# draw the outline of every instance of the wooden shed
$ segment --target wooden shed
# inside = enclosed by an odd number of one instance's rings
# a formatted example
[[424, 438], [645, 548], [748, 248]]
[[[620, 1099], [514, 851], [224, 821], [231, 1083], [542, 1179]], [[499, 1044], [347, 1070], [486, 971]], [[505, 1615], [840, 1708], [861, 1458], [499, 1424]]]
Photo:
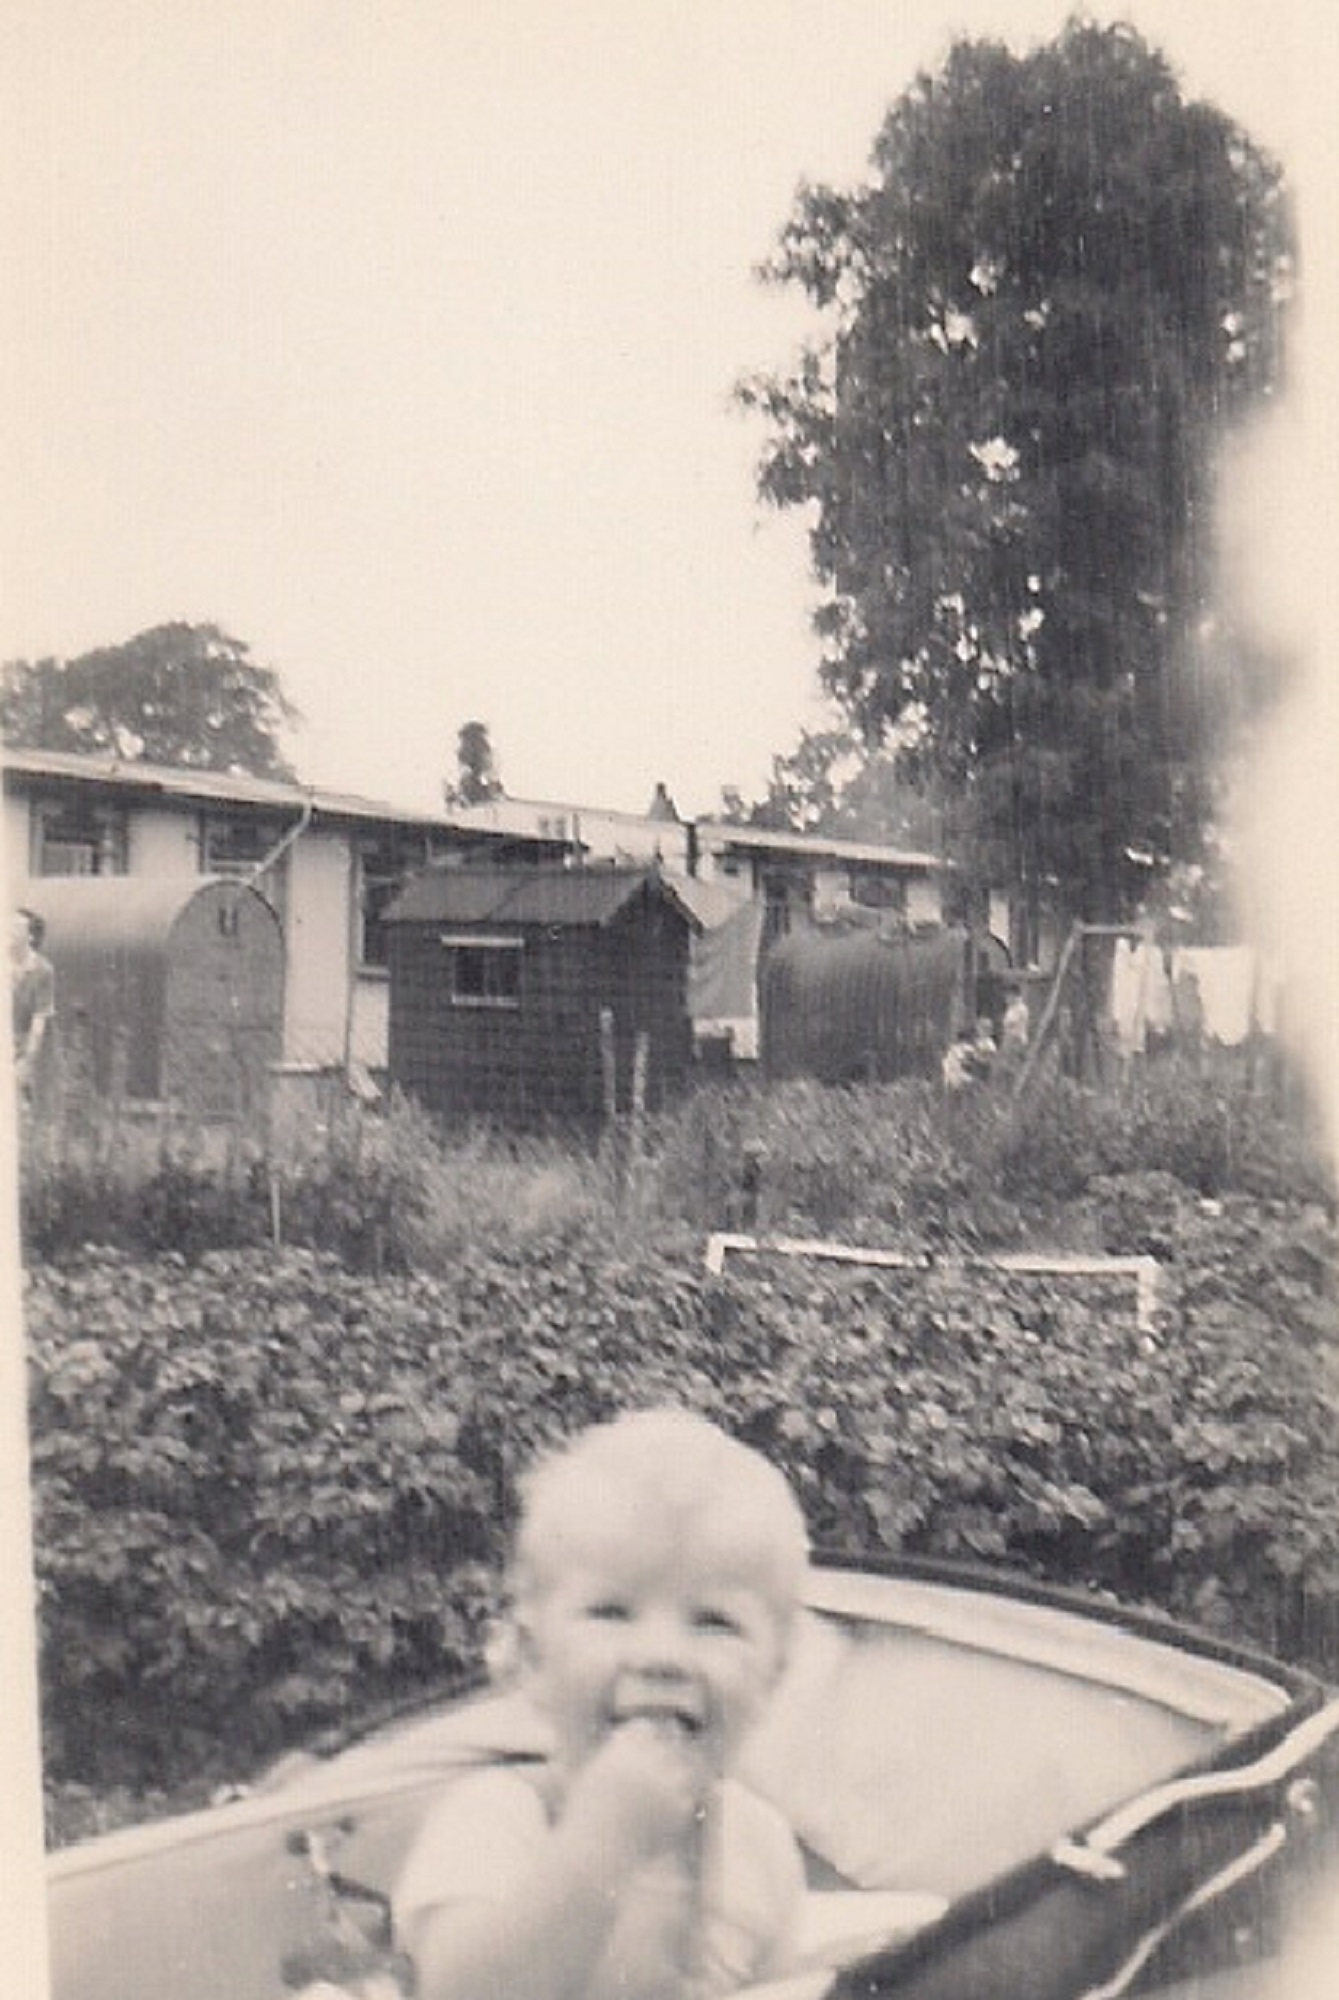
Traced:
[[240, 1118], [265, 1105], [271, 1070], [283, 1051], [284, 944], [279, 919], [263, 895], [243, 881], [222, 877], [123, 877], [49, 877], [25, 884], [19, 900], [45, 922], [43, 947], [54, 968], [57, 1034], [67, 1080], [87, 1072], [97, 1092], [169, 1104], [191, 1114], [212, 1118]]
[[646, 1105], [654, 1110], [686, 1086], [692, 1061], [692, 1034], [687, 999], [690, 938], [699, 922], [656, 868], [528, 866], [505, 867], [438, 866], [413, 879], [385, 914], [390, 940], [390, 1079], [447, 1120], [491, 1119], [518, 1127], [598, 1123], [604, 1112], [601, 1012], [612, 1016], [617, 1105], [630, 1104], [636, 1038], [646, 1036]]

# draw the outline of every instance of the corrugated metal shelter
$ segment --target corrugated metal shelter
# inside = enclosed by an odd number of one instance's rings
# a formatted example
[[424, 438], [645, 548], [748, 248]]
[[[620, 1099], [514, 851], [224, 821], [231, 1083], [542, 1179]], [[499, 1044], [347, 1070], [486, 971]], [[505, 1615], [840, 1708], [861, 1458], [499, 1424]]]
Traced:
[[26, 883], [18, 899], [44, 919], [43, 949], [55, 972], [56, 1026], [67, 1076], [87, 1062], [95, 1090], [136, 1100], [163, 1101], [203, 1117], [243, 1117], [264, 1105], [271, 1068], [282, 1055], [284, 945], [279, 919], [263, 895], [243, 881], [221, 877], [123, 877], [48, 877]]
[[812, 1076], [829, 1083], [888, 1080], [907, 1075], [937, 1076], [944, 1048], [970, 1017], [970, 944], [965, 932], [949, 928], [924, 937], [888, 935], [875, 930], [815, 929], [797, 932], [774, 945], [764, 960], [761, 987], [762, 1061], [768, 1077]]
[[699, 922], [657, 868], [554, 868], [530, 865], [516, 868], [433, 867], [410, 882], [385, 914], [390, 938], [390, 1079], [445, 1119], [485, 1118], [531, 1129], [557, 1123], [597, 1124], [603, 1115], [605, 1090], [600, 1025], [604, 1010], [612, 1016], [616, 1103], [624, 1109], [630, 1104], [637, 1037], [646, 1037], [645, 1103], [654, 1110], [686, 1086], [693, 1056], [687, 997], [689, 945]]

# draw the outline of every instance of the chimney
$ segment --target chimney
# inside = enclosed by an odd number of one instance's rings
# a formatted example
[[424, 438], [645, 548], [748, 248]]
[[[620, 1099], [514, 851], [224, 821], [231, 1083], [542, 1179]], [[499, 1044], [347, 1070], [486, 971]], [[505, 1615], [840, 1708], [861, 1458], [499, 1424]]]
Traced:
[[661, 822], [680, 823], [680, 816], [664, 782], [658, 780], [647, 814], [648, 819]]

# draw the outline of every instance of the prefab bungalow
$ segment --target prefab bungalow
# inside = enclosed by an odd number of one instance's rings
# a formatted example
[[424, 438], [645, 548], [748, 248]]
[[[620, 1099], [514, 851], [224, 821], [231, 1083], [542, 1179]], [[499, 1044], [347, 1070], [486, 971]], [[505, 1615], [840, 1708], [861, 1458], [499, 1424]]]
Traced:
[[850, 839], [736, 825], [725, 821], [701, 819], [694, 826], [695, 872], [706, 882], [734, 882], [763, 903], [765, 944], [806, 925], [821, 913], [849, 904], [882, 912], [913, 930], [944, 923], [946, 867], [941, 855]]
[[25, 900], [19, 882], [89, 878], [99, 893], [123, 879], [174, 884], [181, 894], [205, 877], [234, 877], [258, 888], [278, 917], [286, 951], [281, 1059], [293, 1074], [363, 1069], [381, 1078], [387, 1063], [388, 982], [381, 912], [408, 877], [439, 852], [468, 845], [491, 859], [505, 837], [510, 860], [518, 850], [553, 855], [554, 844], [479, 831], [467, 837], [452, 832], [437, 815], [337, 792], [240, 774], [158, 766], [116, 757], [5, 748], [2, 758], [6, 871], [11, 900]]
[[631, 1105], [638, 1043], [643, 1045], [645, 1105], [653, 1111], [686, 1087], [692, 1063], [692, 1033], [688, 1007], [689, 947], [699, 922], [657, 867], [556, 868], [531, 864], [517, 867], [449, 866], [431, 868], [410, 882], [386, 912], [390, 971], [390, 1079], [449, 1122], [488, 1120], [527, 1129], [576, 1124], [593, 1129], [603, 1117], [610, 1083], [619, 1110]]

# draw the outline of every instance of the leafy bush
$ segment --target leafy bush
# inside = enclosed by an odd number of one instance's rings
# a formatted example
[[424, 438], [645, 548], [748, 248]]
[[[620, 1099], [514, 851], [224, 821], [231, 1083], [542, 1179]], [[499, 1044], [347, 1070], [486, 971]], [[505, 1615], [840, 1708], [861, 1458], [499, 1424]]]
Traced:
[[45, 1134], [22, 1150], [20, 1181], [20, 1221], [26, 1257], [35, 1262], [61, 1261], [95, 1241], [152, 1254], [169, 1247], [194, 1258], [207, 1250], [263, 1241], [268, 1227], [265, 1180], [257, 1155], [238, 1146], [211, 1144], [200, 1130], [113, 1128], [95, 1132]]
[[925, 1082], [910, 1080], [887, 1085], [829, 1086], [798, 1080], [767, 1089], [745, 1086], [704, 1090], [658, 1129], [652, 1140], [648, 1168], [652, 1212], [658, 1220], [687, 1220], [702, 1228], [737, 1227], [749, 1220], [743, 1199], [747, 1164], [757, 1165], [757, 1223], [770, 1230], [795, 1234], [843, 1233], [853, 1240], [906, 1247], [1017, 1241], [1022, 1223], [1018, 1209], [972, 1169], [960, 1126], [947, 1118], [939, 1091]]
[[242, 1250], [140, 1264], [111, 1251], [35, 1273], [28, 1294], [48, 1769], [53, 1780], [138, 1789], [239, 1771], [320, 1723], [478, 1666], [520, 1466], [541, 1443], [623, 1407], [670, 1400], [697, 1406], [773, 1453], [794, 1479], [818, 1539], [854, 1550], [905, 1548], [1000, 1558], [1038, 1573], [1147, 1599], [1332, 1666], [1339, 1664], [1339, 1580], [1331, 1226], [1324, 1216], [1231, 1202], [1182, 1214], [1162, 1319], [1146, 1333], [1109, 1279], [1072, 1285], [944, 1264], [887, 1272], [767, 1258], [709, 1278], [696, 1257], [619, 1253], [597, 1237], [459, 1255], [449, 1275], [358, 1275], [316, 1252]]
[[691, 1392], [693, 1369], [682, 1342], [696, 1315], [676, 1307], [676, 1276], [645, 1268], [462, 1257], [449, 1284], [427, 1276], [370, 1281], [313, 1252], [210, 1253], [193, 1266], [175, 1255], [145, 1265], [106, 1250], [39, 1276], [29, 1288], [33, 1465], [38, 1506], [49, 1759], [53, 1770], [108, 1783], [139, 1783], [191, 1769], [212, 1743], [245, 1763], [358, 1702], [457, 1672], [476, 1662], [517, 1462], [556, 1428], [614, 1407], [633, 1383], [662, 1397]]
[[983, 1272], [890, 1273], [772, 1265], [766, 1278], [768, 1310], [797, 1317], [800, 1335], [774, 1351], [769, 1407], [752, 1406], [754, 1433], [792, 1463], [820, 1535], [852, 1550], [885, 1547], [1003, 1559], [1044, 1575], [1142, 1599], [1333, 1669], [1339, 1664], [1339, 1436], [1335, 1435], [1334, 1302], [1294, 1261], [1307, 1232], [1246, 1213], [1202, 1214], [1182, 1237], [1156, 1330], [1143, 1330], [1106, 1278], [1082, 1286]]
[[1104, 1091], [1053, 1073], [1038, 1080], [1015, 1105], [1006, 1084], [971, 1090], [947, 1101], [934, 1086], [914, 1080], [880, 1086], [831, 1087], [809, 1082], [703, 1091], [659, 1130], [651, 1151], [652, 1215], [716, 1228], [737, 1221], [747, 1155], [760, 1166], [759, 1219], [774, 1231], [829, 1234], [905, 1248], [1002, 1247], [1042, 1234], [1051, 1241], [1088, 1225], [1085, 1211], [1063, 1212], [1113, 1176], [1164, 1174], [1192, 1196], [1248, 1192], [1261, 1198], [1332, 1204], [1334, 1183], [1313, 1130], [1281, 1116], [1239, 1063], [1227, 1056], [1199, 1070], [1169, 1059], [1142, 1066], [1122, 1087]]
[[1119, 1173], [1160, 1168], [1207, 1197], [1235, 1190], [1270, 1198], [1327, 1199], [1332, 1191], [1331, 1177], [1323, 1167], [1316, 1136], [1304, 1118], [1282, 1118], [1273, 1099], [1257, 1087], [1246, 1061], [1238, 1052], [1226, 1051], [1201, 1066], [1170, 1058], [1137, 1067], [1123, 1088], [1101, 1100], [1092, 1143], [1099, 1171]]

